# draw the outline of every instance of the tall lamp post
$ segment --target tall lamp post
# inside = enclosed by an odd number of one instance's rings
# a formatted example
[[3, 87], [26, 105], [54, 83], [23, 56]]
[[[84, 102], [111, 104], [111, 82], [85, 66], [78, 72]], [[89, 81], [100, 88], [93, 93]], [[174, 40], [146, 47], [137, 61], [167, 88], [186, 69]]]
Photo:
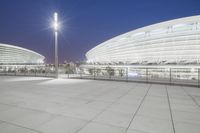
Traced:
[[58, 78], [58, 15], [55, 11], [54, 16], [54, 25], [55, 39], [55, 78]]

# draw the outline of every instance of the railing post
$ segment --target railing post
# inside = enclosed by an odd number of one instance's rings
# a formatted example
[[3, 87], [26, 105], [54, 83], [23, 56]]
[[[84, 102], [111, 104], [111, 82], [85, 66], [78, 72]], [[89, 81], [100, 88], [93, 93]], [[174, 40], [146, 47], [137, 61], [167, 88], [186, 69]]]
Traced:
[[109, 68], [109, 81], [111, 78], [111, 68]]
[[148, 68], [146, 68], [146, 81], [148, 84]]
[[47, 77], [46, 72], [46, 67], [45, 65], [44, 72], [45, 77]]
[[82, 69], [80, 69], [80, 77], [82, 80]]
[[26, 74], [26, 66], [24, 69], [24, 77]]
[[200, 87], [200, 69], [198, 67], [198, 87]]
[[127, 66], [126, 71], [126, 79], [128, 83], [128, 77], [129, 79], [128, 75], [128, 72], [129, 70]]
[[169, 73], [170, 78], [169, 76], [170, 80], [170, 84], [171, 86], [172, 79], [171, 75], [172, 77], [171, 72], [171, 67]]
[[17, 69], [15, 65], [15, 77], [17, 74]]
[[36, 67], [34, 67], [35, 69], [35, 78], [36, 76]]
[[94, 66], [93, 72], [94, 76], [94, 81], [95, 79], [95, 75], [96, 71], [95, 73], [95, 68]]
[[8, 72], [7, 71], [7, 69], [5, 74], [7, 77], [8, 74], [7, 75]]

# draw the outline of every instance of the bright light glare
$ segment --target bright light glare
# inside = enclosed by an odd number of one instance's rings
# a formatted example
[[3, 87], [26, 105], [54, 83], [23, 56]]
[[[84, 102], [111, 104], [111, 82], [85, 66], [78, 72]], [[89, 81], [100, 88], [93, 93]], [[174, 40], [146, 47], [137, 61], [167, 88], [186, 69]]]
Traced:
[[140, 75], [138, 73], [134, 72], [129, 72], [128, 75], [128, 77], [138, 77]]
[[54, 22], [54, 28], [57, 32], [58, 28], [58, 23], [56, 22]]
[[58, 15], [55, 11], [54, 16], [54, 21], [57, 22], [58, 20]]
[[58, 19], [58, 15], [55, 11], [54, 16], [54, 22], [53, 27], [54, 25], [54, 29], [56, 32], [59, 28]]

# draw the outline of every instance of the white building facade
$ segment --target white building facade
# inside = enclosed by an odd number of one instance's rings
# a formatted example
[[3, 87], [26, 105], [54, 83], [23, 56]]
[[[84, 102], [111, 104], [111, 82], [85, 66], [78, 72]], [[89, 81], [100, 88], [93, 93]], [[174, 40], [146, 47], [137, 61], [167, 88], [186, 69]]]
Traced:
[[190, 64], [195, 65], [200, 63], [200, 15], [194, 16], [177, 19], [163, 22], [155, 24], [134, 30], [124, 34], [120, 35], [102, 43], [93, 48], [86, 53], [87, 62], [93, 64], [126, 64], [130, 65], [134, 64], [145, 65], [151, 64], [156, 65], [169, 65], [173, 64], [180, 65], [185, 65]]
[[17, 66], [34, 65], [42, 65], [44, 62], [45, 57], [42, 55], [31, 50], [29, 50], [21, 47], [5, 44], [1, 44], [0, 42], [0, 66]]

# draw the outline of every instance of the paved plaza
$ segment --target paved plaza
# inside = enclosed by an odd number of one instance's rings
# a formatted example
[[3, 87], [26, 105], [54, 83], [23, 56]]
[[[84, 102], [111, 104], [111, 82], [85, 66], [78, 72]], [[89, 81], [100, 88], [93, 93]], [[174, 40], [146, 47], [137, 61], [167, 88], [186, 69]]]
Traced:
[[74, 79], [57, 79], [33, 77], [0, 76], [0, 133], [200, 133], [200, 88], [163, 85], [153, 84], [133, 83], [109, 81], [88, 80]]

